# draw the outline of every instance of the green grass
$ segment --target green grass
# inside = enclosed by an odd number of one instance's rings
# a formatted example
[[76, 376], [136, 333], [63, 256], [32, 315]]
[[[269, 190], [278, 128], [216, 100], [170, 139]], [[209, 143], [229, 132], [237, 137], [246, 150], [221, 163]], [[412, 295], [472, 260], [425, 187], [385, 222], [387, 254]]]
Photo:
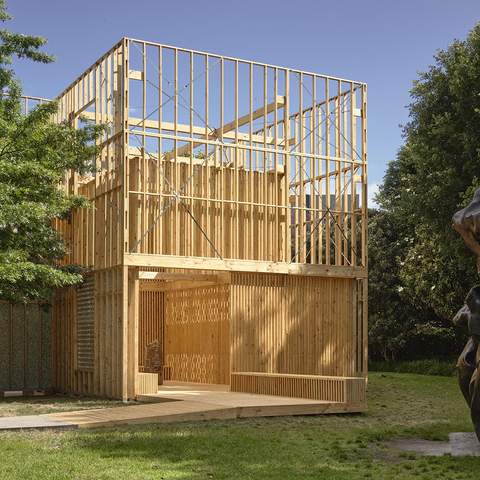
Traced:
[[170, 425], [125, 427], [116, 429], [55, 432], [6, 433], [0, 434], [0, 479], [74, 479], [78, 480], [103, 479], [186, 479], [303, 479], [428, 479], [441, 480], [477, 479], [480, 472], [480, 458], [420, 457], [388, 450], [382, 444], [382, 440], [402, 436], [445, 440], [450, 431], [472, 431], [467, 409], [459, 392], [454, 378], [396, 373], [371, 373], [369, 387], [369, 410], [367, 414], [214, 421]]
[[23, 415], [33, 415], [42, 414], [99, 408], [104, 408], [126, 405], [120, 401], [116, 401], [90, 398], [54, 396], [39, 396], [37, 397], [13, 397], [0, 400], [0, 417]]

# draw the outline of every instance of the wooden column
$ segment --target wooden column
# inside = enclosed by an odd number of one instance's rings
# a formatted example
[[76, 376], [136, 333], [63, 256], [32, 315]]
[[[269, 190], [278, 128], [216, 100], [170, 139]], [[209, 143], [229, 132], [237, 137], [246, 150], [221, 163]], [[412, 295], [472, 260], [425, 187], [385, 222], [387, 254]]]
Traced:
[[138, 268], [133, 268], [123, 267], [124, 301], [123, 299], [124, 311], [124, 316], [123, 321], [124, 325], [123, 348], [123, 379], [122, 398], [124, 401], [135, 398], [138, 391], [138, 374], [139, 370], [138, 353], [138, 331], [139, 299], [139, 289]]

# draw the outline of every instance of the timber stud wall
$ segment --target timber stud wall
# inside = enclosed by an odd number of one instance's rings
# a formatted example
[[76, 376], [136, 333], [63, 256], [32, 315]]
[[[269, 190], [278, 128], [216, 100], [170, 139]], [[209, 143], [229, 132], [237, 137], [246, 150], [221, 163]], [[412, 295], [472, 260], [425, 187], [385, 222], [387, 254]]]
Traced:
[[[366, 377], [367, 178], [366, 165], [366, 87], [364, 83], [143, 41], [124, 38], [84, 73], [58, 97], [59, 111], [56, 119], [80, 127], [87, 122], [107, 124], [107, 131], [99, 142], [94, 175], [82, 177], [72, 173], [65, 177], [63, 186], [68, 192], [83, 194], [92, 200], [92, 208], [75, 211], [68, 220], [59, 221], [56, 226], [71, 248], [64, 262], [82, 265], [94, 270], [95, 294], [94, 367], [88, 371], [75, 363], [75, 290], [57, 293], [57, 333], [66, 328], [67, 340], [56, 340], [57, 361], [64, 360], [56, 376], [58, 389], [130, 399], [151, 386], [153, 380], [143, 371], [145, 342], [160, 340], [165, 343], [165, 360], [173, 378], [189, 380], [196, 364], [196, 380], [230, 382], [231, 372], [346, 377]], [[149, 293], [139, 275], [147, 269], [164, 275]], [[168, 281], [166, 274], [202, 272], [209, 280]], [[206, 338], [202, 350], [185, 328], [186, 322]], [[228, 283], [210, 282], [212, 276], [231, 271]], [[208, 325], [199, 317], [215, 310], [215, 321]], [[196, 361], [188, 357], [197, 349]]]

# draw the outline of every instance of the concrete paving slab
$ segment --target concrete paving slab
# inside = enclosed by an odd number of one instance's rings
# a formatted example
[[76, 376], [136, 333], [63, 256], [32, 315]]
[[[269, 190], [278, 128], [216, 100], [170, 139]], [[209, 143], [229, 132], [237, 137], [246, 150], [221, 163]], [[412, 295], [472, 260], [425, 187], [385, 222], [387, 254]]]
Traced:
[[449, 438], [451, 446], [453, 456], [480, 456], [480, 444], [474, 432], [457, 432], [449, 434]]
[[402, 451], [402, 452], [415, 453], [425, 456], [441, 456], [447, 454], [451, 454], [451, 447], [450, 442], [432, 441], [421, 439], [417, 439], [395, 439], [384, 443], [389, 448]]
[[385, 445], [390, 448], [406, 452], [415, 453], [425, 456], [441, 456], [445, 455], [460, 456], [480, 456], [480, 444], [474, 432], [455, 432], [449, 434], [449, 440], [445, 442], [439, 441], [432, 441], [421, 439], [397, 439], [385, 442]]

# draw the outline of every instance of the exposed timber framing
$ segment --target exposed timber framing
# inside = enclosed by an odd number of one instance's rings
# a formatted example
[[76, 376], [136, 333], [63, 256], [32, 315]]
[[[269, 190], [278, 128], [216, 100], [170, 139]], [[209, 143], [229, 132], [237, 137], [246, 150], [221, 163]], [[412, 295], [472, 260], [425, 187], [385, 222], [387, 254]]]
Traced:
[[[99, 155], [94, 160], [95, 174], [83, 177], [71, 171], [66, 177], [61, 188], [90, 198], [94, 208], [74, 211], [69, 219], [55, 223], [71, 249], [62, 263], [82, 265], [93, 271], [95, 332], [93, 369], [81, 371], [69, 362], [57, 379], [57, 390], [127, 399], [154, 392], [159, 379], [232, 384], [234, 390], [315, 398], [364, 408], [367, 367], [367, 85], [361, 82], [125, 37], [59, 95], [57, 120], [81, 128], [87, 121], [109, 126], [99, 144]], [[57, 362], [75, 355], [75, 288], [56, 293], [55, 321], [61, 326], [64, 317], [70, 336], [58, 343]], [[162, 371], [146, 371], [147, 349], [156, 347]]]

